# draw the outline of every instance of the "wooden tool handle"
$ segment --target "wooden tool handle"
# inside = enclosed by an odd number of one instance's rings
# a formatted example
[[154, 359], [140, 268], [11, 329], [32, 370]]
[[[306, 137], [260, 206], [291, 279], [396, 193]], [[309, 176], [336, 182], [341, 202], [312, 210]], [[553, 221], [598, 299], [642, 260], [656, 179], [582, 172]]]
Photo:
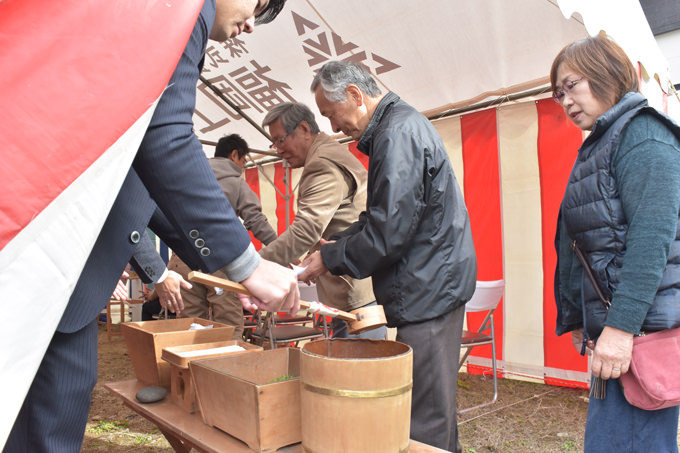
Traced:
[[[195, 282], [215, 287], [218, 287], [228, 291], [242, 294], [252, 296], [252, 293], [242, 284], [203, 273], [195, 271], [191, 271], [188, 276], [189, 281]], [[300, 301], [300, 306], [304, 309], [309, 309], [320, 314], [338, 318], [350, 322], [358, 321], [356, 315], [332, 308], [318, 302], [312, 302]]]
[[188, 275], [188, 279], [193, 282], [195, 282], [210, 286], [217, 287], [230, 291], [250, 296], [253, 294], [242, 284], [208, 274], [203, 273], [196, 271], [191, 271]]

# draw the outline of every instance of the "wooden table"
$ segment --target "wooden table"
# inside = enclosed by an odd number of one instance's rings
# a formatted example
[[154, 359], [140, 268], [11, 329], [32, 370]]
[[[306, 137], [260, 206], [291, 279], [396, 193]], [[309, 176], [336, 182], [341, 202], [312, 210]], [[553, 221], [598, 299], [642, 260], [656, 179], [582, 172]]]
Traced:
[[[141, 404], [136, 400], [135, 395], [145, 385], [135, 380], [106, 383], [104, 387], [123, 400], [126, 405], [156, 425], [177, 452], [188, 452], [193, 448], [202, 452], [217, 453], [223, 452], [236, 453], [249, 453], [253, 451], [246, 444], [224, 432], [204, 424], [200, 413], [190, 414], [174, 404], [168, 397], [161, 402], [149, 404]], [[409, 452], [414, 453], [433, 453], [446, 451], [415, 441], [411, 439]], [[291, 453], [303, 453], [303, 447], [299, 443], [276, 450], [280, 452]]]

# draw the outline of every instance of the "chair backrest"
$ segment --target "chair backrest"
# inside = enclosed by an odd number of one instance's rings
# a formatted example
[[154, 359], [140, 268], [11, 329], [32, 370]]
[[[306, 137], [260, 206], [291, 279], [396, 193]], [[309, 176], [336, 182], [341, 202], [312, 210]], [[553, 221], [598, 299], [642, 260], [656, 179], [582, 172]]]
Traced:
[[504, 280], [498, 280], [494, 281], [476, 281], [476, 289], [471, 299], [466, 304], [466, 312], [476, 312], [494, 309], [500, 301], [504, 291]]

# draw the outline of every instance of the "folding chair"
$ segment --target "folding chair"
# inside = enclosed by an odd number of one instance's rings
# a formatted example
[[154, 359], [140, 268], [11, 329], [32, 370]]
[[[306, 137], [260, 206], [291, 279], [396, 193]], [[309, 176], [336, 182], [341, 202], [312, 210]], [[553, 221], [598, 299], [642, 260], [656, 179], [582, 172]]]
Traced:
[[496, 352], [494, 326], [494, 312], [503, 295], [504, 289], [504, 280], [499, 280], [495, 281], [477, 281], [475, 292], [471, 300], [466, 303], [466, 313], [471, 312], [488, 312], [481, 325], [477, 331], [473, 331], [463, 330], [461, 348], [467, 348], [466, 352], [461, 358], [459, 364], [459, 369], [466, 360], [474, 347], [491, 344], [492, 350], [491, 359], [492, 365], [494, 394], [491, 401], [475, 406], [457, 411], [463, 413], [495, 403], [498, 395], [497, 378]]
[[242, 337], [244, 341], [251, 341], [252, 334], [255, 330], [261, 326], [262, 322], [262, 318], [259, 310], [252, 312], [243, 309], [244, 327]]

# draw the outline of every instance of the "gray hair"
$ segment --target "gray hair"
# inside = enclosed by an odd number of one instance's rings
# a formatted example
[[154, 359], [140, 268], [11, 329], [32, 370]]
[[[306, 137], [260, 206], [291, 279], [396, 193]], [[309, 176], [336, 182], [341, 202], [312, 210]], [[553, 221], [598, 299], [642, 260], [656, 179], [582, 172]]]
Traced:
[[346, 89], [349, 84], [354, 84], [365, 94], [372, 97], [379, 96], [381, 92], [375, 80], [365, 66], [355, 63], [347, 61], [330, 61], [322, 66], [314, 78], [311, 85], [311, 91], [315, 93], [317, 88], [320, 84], [324, 95], [329, 102], [344, 102], [346, 99]]
[[305, 104], [299, 103], [286, 102], [275, 106], [267, 113], [262, 123], [263, 128], [267, 126], [279, 119], [280, 119], [284, 128], [286, 133], [290, 133], [303, 121], [307, 122], [310, 127], [311, 133], [315, 134], [320, 132], [313, 113]]

